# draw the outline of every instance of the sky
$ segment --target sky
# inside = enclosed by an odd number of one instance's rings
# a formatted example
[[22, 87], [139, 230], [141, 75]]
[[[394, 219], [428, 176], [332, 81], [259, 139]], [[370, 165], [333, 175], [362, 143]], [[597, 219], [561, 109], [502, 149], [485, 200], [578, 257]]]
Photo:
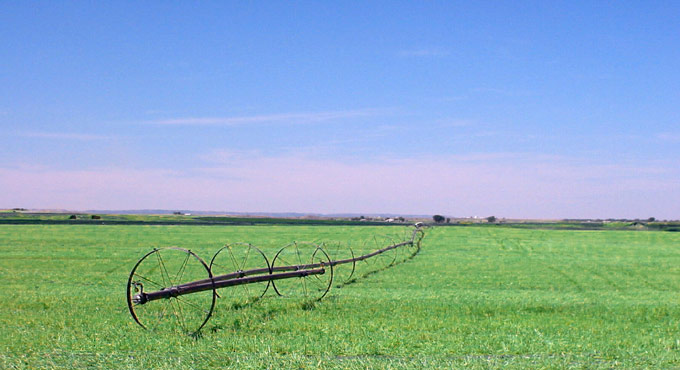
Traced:
[[222, 1], [72, 2], [4, 1], [0, 3], [0, 208], [92, 210], [167, 209], [240, 212], [443, 214], [451, 217], [564, 218], [635, 218], [680, 219], [680, 3], [676, 1], [332, 1]]

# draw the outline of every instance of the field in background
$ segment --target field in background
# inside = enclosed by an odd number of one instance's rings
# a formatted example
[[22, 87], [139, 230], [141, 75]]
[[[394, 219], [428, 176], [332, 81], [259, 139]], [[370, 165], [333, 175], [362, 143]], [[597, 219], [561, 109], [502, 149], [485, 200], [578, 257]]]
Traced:
[[[486, 218], [446, 218], [442, 216], [414, 216], [410, 217], [370, 216], [351, 217], [314, 215], [296, 216], [246, 215], [217, 215], [211, 214], [199, 215], [177, 212], [171, 215], [168, 211], [157, 213], [122, 214], [108, 213], [101, 214], [93, 213], [67, 213], [63, 211], [33, 211], [17, 209], [13, 210], [0, 210], [0, 225], [167, 225], [224, 226], [271, 225], [360, 226], [397, 226], [412, 225], [418, 221], [428, 225], [461, 227], [462, 226], [511, 227], [527, 229], [558, 230], [600, 230], [667, 231], [676, 232], [680, 231], [680, 221], [662, 221], [652, 218], [644, 220], [612, 220], [543, 220], [497, 219], [493, 217], [494, 222]], [[440, 217], [445, 222], [439, 223], [433, 222], [433, 217]]]
[[213, 316], [198, 339], [173, 333], [144, 331], [131, 320], [125, 302], [125, 284], [132, 265], [151, 248], [175, 245], [188, 248], [207, 260], [226, 242], [250, 242], [264, 249], [268, 257], [293, 240], [350, 243], [356, 249], [372, 249], [377, 244], [390, 244], [387, 236], [400, 237], [406, 227], [366, 226], [304, 226], [76, 225], [0, 225], [0, 328], [0, 368], [69, 367], [132, 368], [386, 368], [479, 367], [631, 368], [680, 366], [680, 233], [641, 231], [588, 231], [524, 229], [504, 227], [442, 227], [429, 229], [417, 257], [377, 273], [368, 265], [360, 265], [356, 281], [333, 289], [323, 301], [312, 305], [275, 297], [271, 290], [265, 299], [248, 307], [234, 308], [229, 304], [228, 289], [222, 290]]

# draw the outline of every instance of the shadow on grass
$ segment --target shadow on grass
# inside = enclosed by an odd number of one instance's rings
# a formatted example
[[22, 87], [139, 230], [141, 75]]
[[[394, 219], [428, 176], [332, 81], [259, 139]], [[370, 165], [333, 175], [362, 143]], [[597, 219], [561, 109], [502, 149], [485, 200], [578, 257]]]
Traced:
[[406, 263], [410, 261], [418, 255], [421, 249], [419, 243], [418, 243], [416, 248], [414, 252], [402, 260], [393, 262], [383, 267], [363, 273], [363, 274], [357, 277], [352, 278], [349, 280], [339, 284], [334, 287], [341, 288], [346, 287], [364, 280], [371, 276], [389, 269], [402, 264]]

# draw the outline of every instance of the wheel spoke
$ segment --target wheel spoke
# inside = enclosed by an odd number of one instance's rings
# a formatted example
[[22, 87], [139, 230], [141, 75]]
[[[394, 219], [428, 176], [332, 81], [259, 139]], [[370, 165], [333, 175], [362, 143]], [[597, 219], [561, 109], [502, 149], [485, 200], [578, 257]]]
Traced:
[[[184, 320], [184, 317], [182, 313], [181, 306], [177, 300], [173, 298], [170, 298], [170, 303], [173, 307], [173, 311], [175, 314], [176, 319], [181, 327], [183, 332], [187, 332], [186, 324]], [[175, 306], [177, 307], [175, 310]]]
[[206, 310], [200, 306], [188, 300], [185, 300], [181, 295], [180, 297], [176, 297], [177, 300], [182, 302], [187, 305], [191, 306], [197, 310], [206, 314], [210, 312], [209, 310]]
[[141, 278], [141, 279], [146, 281], [161, 288], [165, 287], [165, 286], [154, 281], [146, 277], [141, 275], [138, 273], [137, 272], [134, 276]]
[[186, 257], [175, 278], [175, 280], [178, 284], [181, 283], [184, 272], [186, 268], [186, 266], [190, 256], [192, 255], [188, 254], [187, 253]]
[[173, 284], [161, 255], [159, 251], [156, 254], [158, 258], [160, 266], [161, 266], [161, 273], [164, 279], [167, 278], [167, 282], [168, 286], [172, 286]]

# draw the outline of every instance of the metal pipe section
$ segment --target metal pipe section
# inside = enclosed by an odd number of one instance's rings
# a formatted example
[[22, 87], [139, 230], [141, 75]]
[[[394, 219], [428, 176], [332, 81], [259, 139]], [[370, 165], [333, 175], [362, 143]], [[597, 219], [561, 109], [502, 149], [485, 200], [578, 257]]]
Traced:
[[304, 270], [281, 273], [238, 278], [227, 280], [216, 281], [210, 280], [200, 282], [198, 281], [187, 284], [172, 287], [158, 291], [147, 293], [143, 293], [138, 294], [133, 297], [133, 302], [137, 304], [142, 304], [155, 300], [171, 298], [193, 293], [226, 287], [268, 281], [291, 278], [325, 274], [325, 268]]
[[234, 279], [241, 278], [253, 275], [264, 274], [270, 274], [270, 268], [257, 268], [259, 269], [243, 270], [226, 274], [215, 276], [211, 278], [199, 280], [191, 282], [178, 285], [176, 287], [180, 289], [185, 289], [194, 285], [199, 284], [208, 283], [212, 281], [218, 282], [226, 280], [230, 280]]

